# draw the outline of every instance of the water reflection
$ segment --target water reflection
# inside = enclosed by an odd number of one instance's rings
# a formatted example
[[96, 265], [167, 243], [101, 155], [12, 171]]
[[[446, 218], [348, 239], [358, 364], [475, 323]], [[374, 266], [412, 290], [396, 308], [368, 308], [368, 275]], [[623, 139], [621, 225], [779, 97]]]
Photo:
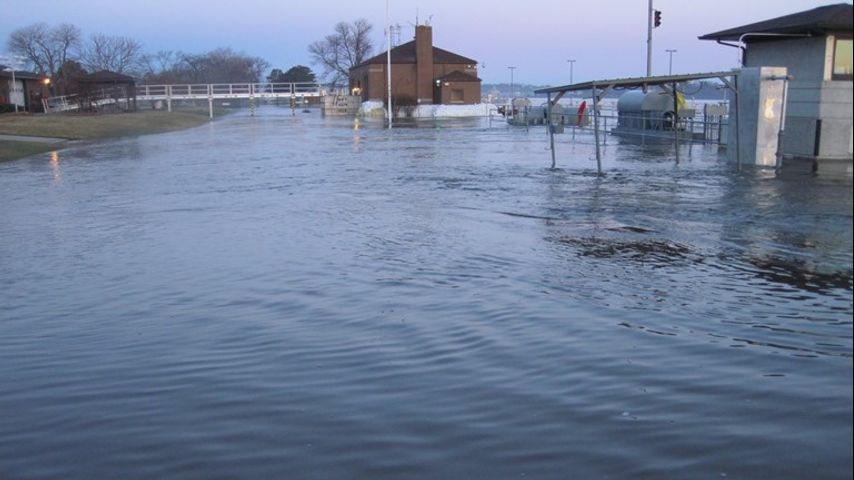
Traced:
[[854, 280], [852, 277], [853, 273], [851, 268], [832, 271], [820, 271], [818, 265], [807, 260], [801, 259], [789, 259], [771, 256], [761, 256], [748, 255], [744, 259], [754, 267], [757, 276], [771, 282], [789, 285], [807, 291], [818, 293], [831, 293], [834, 289], [839, 289], [851, 291]]
[[62, 183], [62, 174], [60, 162], [60, 155], [58, 151], [50, 151], [50, 162], [54, 185], [58, 185]]

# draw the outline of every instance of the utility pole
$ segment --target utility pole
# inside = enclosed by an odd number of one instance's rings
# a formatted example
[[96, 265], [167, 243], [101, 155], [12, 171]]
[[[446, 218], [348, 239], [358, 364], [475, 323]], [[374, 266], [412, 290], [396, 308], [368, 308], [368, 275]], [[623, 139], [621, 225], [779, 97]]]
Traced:
[[388, 128], [391, 129], [393, 121], [392, 105], [391, 68], [391, 51], [392, 47], [391, 42], [391, 27], [389, 17], [389, 0], [386, 0], [386, 19], [387, 41], [387, 97]]
[[675, 49], [665, 49], [667, 50], [665, 51], [669, 53], [669, 66], [668, 75], [672, 75], [673, 55], [673, 53], [675, 53], [678, 51]]
[[648, 0], [648, 24], [647, 47], [647, 55], [646, 76], [648, 77], [652, 75], [652, 35], [654, 10], [653, 7], [653, 0]]
[[513, 66], [509, 66], [507, 67], [510, 71], [510, 92], [511, 100], [513, 95], [514, 77], [514, 71], [517, 67]]

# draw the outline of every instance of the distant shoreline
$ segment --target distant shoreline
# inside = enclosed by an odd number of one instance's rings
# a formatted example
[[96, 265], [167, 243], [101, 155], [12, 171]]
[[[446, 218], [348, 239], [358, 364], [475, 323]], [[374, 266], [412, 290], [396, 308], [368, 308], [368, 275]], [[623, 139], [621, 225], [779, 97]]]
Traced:
[[[190, 109], [170, 112], [149, 110], [125, 113], [40, 115], [22, 114], [6, 114], [0, 117], [0, 135], [40, 138], [0, 139], [0, 161], [12, 160], [63, 148], [68, 141], [81, 140], [92, 140], [161, 133], [186, 129], [201, 125], [210, 121], [207, 109]], [[61, 141], [52, 143], [43, 141], [44, 137], [54, 138]]]

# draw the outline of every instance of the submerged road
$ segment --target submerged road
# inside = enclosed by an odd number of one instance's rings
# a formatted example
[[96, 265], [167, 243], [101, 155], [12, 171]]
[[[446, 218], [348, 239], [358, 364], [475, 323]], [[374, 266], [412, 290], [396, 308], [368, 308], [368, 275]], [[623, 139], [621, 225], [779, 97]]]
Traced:
[[262, 107], [253, 118], [243, 111], [191, 130], [84, 144], [0, 165], [0, 477], [19, 478], [555, 478], [850, 478], [852, 467], [852, 179], [751, 170], [737, 175], [714, 148], [683, 146], [677, 166], [670, 145], [643, 145], [610, 138], [604, 150], [605, 178], [596, 177], [592, 140], [584, 134], [556, 136], [559, 169], [551, 171], [545, 131], [510, 128], [480, 120], [402, 123], [392, 132], [377, 124]]

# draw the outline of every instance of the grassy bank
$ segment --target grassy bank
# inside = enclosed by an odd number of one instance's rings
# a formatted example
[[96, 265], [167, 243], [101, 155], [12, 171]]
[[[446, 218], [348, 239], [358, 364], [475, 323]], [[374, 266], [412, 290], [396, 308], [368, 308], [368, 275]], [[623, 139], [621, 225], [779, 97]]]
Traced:
[[21, 135], [64, 138], [69, 139], [95, 139], [166, 132], [193, 127], [209, 121], [207, 110], [188, 110], [168, 112], [162, 111], [147, 110], [129, 113], [89, 114], [25, 115], [17, 115], [9, 114], [0, 116], [0, 134]]
[[0, 140], [0, 161], [16, 159], [61, 148], [61, 144], [53, 144], [17, 141], [4, 141]]
[[[185, 129], [203, 124], [209, 121], [207, 108], [197, 110], [183, 110], [170, 112], [149, 110], [127, 113], [35, 115], [25, 114], [7, 114], [0, 116], [0, 134], [62, 138], [70, 140], [98, 139], [158, 133]], [[41, 144], [24, 141], [0, 141], [0, 161], [12, 159], [61, 148], [63, 144]]]

